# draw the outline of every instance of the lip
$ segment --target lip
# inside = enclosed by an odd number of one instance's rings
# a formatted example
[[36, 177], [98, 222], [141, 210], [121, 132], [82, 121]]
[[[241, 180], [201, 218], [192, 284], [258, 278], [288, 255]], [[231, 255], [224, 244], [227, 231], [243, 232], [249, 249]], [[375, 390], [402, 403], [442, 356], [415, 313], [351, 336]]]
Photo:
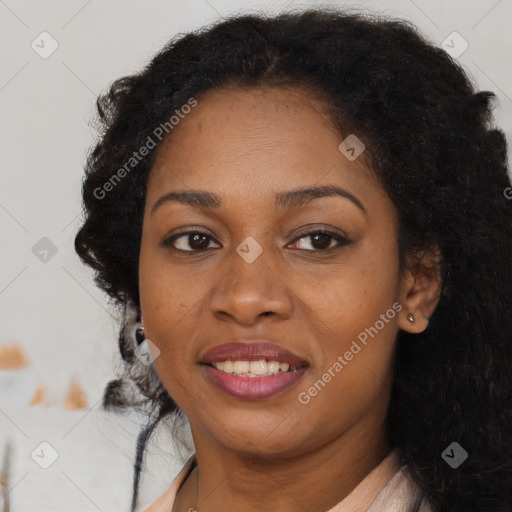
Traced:
[[206, 352], [200, 359], [201, 363], [206, 364], [211, 364], [228, 360], [237, 361], [235, 360], [252, 361], [263, 359], [270, 361], [277, 361], [281, 363], [287, 363], [293, 367], [309, 366], [309, 363], [286, 349], [266, 340], [237, 340], [216, 346]]
[[[221, 390], [231, 396], [244, 400], [260, 400], [269, 398], [281, 393], [293, 386], [309, 370], [309, 363], [286, 349], [266, 340], [238, 340], [213, 347], [201, 357], [201, 367], [209, 381]], [[246, 377], [233, 375], [213, 367], [213, 363], [231, 360], [253, 361], [262, 359], [286, 363], [293, 367], [300, 367], [294, 371], [259, 377]]]
[[205, 373], [210, 382], [227, 394], [233, 397], [244, 400], [261, 400], [270, 398], [285, 391], [295, 385], [309, 369], [308, 367], [303, 367], [291, 372], [281, 373], [269, 376], [255, 377], [245, 377], [235, 376], [217, 369], [214, 366], [202, 365], [201, 368]]

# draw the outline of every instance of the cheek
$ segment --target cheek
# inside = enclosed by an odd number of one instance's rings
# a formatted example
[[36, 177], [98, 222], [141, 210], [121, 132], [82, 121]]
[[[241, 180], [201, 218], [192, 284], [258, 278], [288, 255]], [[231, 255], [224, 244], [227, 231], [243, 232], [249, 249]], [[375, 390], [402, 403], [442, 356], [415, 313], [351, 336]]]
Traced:
[[139, 283], [141, 308], [143, 312], [147, 338], [159, 348], [159, 354], [153, 363], [156, 371], [166, 390], [177, 404], [183, 409], [189, 410], [188, 404], [191, 395], [197, 396], [196, 387], [196, 379], [191, 377], [191, 366], [196, 363], [190, 347], [194, 346], [193, 333], [198, 331], [197, 307], [200, 307], [198, 303], [198, 286], [185, 286], [177, 272], [173, 272], [157, 261], [145, 256], [142, 251], [140, 260]]
[[194, 351], [189, 349], [196, 346], [196, 338], [201, 329], [200, 321], [205, 315], [205, 301], [216, 281], [214, 273], [210, 272], [198, 272], [173, 266], [160, 251], [146, 250], [143, 245], [141, 252], [139, 266], [139, 281], [140, 301], [145, 323], [147, 337], [151, 339], [161, 351], [160, 360], [155, 362], [157, 367], [163, 363], [167, 366], [181, 368], [185, 364], [189, 365], [196, 363]]
[[393, 304], [396, 299], [396, 292], [399, 275], [398, 268], [398, 255], [396, 249], [392, 244], [376, 246], [368, 241], [362, 241], [361, 245], [350, 252], [344, 254], [340, 263], [333, 265], [331, 269], [323, 272], [313, 271], [301, 275], [301, 279], [295, 279], [293, 287], [297, 297], [304, 297], [312, 318], [316, 317], [320, 324], [324, 325], [328, 332], [327, 335], [345, 341], [355, 337], [366, 328], [372, 326]]
[[317, 367], [308, 382], [310, 386], [321, 380], [312, 393], [320, 393], [324, 382], [333, 392], [322, 393], [326, 401], [347, 400], [357, 406], [372, 400], [389, 379], [395, 338], [398, 330], [397, 315], [402, 306], [396, 300], [398, 274], [398, 255], [392, 243], [386, 248], [385, 243], [377, 249], [369, 246], [361, 250], [334, 271], [331, 279], [324, 279], [318, 288], [304, 287], [299, 293], [309, 297], [310, 325], [318, 325], [320, 353], [316, 355]]
[[141, 306], [147, 327], [155, 328], [162, 323], [167, 323], [170, 329], [178, 318], [184, 315], [187, 304], [187, 294], [191, 287], [184, 287], [180, 280], [181, 272], [173, 270], [166, 260], [165, 252], [159, 247], [151, 234], [143, 234], [139, 262], [139, 289]]
[[394, 303], [383, 298], [370, 304], [364, 301], [364, 293], [359, 298], [354, 296], [353, 301], [347, 300], [344, 308], [336, 309], [339, 313], [333, 312], [333, 308], [326, 310], [321, 323], [329, 327], [329, 336], [322, 336], [319, 344], [321, 349], [315, 356], [317, 365], [297, 391], [297, 401], [305, 407], [309, 417], [322, 418], [322, 424], [319, 428], [328, 432], [335, 432], [341, 427], [347, 429], [370, 411], [378, 416], [387, 406], [392, 379], [392, 366], [394, 343], [397, 331], [396, 318], [396, 310], [392, 307]]

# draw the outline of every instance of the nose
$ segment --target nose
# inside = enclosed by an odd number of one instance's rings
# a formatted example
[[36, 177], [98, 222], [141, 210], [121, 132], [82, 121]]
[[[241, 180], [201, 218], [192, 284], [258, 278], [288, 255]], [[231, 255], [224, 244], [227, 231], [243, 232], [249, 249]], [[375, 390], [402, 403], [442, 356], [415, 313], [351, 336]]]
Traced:
[[293, 308], [293, 304], [291, 291], [271, 261], [271, 250], [264, 250], [254, 261], [247, 260], [234, 251], [231, 257], [232, 261], [230, 269], [216, 285], [211, 296], [210, 303], [211, 311], [219, 320], [236, 322], [245, 325], [253, 325], [263, 317], [273, 317], [283, 319], [289, 317]]

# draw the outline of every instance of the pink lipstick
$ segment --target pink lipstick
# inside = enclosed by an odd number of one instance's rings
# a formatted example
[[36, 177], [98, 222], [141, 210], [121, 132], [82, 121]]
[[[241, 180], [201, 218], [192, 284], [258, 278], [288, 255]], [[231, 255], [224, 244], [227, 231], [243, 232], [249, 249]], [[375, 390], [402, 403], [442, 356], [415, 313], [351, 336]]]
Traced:
[[308, 362], [289, 351], [279, 346], [265, 340], [237, 340], [237, 341], [217, 346], [207, 351], [201, 358], [201, 365], [209, 381], [221, 390], [234, 397], [245, 400], [260, 400], [269, 398], [283, 392], [293, 386], [307, 371], [309, 367]]

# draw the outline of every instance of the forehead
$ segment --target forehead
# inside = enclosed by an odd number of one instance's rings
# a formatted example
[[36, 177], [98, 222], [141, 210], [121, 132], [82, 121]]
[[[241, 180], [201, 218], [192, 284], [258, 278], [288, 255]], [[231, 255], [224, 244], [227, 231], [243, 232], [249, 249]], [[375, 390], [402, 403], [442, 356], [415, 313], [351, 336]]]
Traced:
[[148, 196], [172, 188], [201, 188], [220, 191], [230, 190], [235, 196], [249, 194], [253, 197], [273, 191], [324, 183], [343, 185], [363, 194], [363, 188], [377, 195], [383, 191], [373, 171], [368, 167], [364, 158], [350, 160], [339, 150], [339, 145], [349, 134], [341, 134], [329, 115], [327, 105], [313, 93], [305, 89], [260, 87], [256, 88], [222, 87], [197, 97], [197, 106], [184, 116], [160, 145], [148, 185]]

